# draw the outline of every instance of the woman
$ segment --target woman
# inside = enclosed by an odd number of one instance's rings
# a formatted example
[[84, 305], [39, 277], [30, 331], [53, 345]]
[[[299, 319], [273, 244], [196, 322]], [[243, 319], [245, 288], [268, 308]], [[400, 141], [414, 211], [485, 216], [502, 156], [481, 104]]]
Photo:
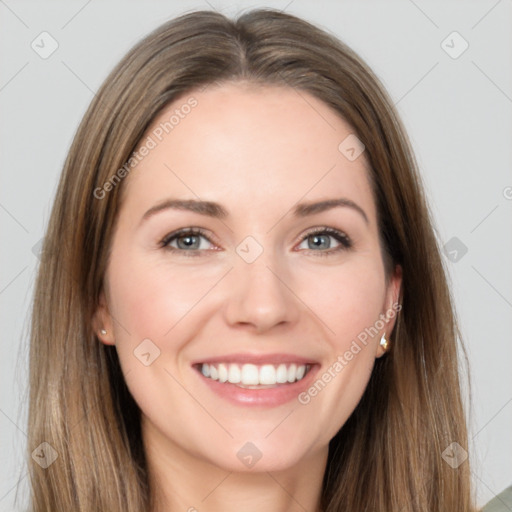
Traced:
[[211, 11], [193, 12], [164, 24], [130, 51], [108, 77], [82, 120], [66, 161], [45, 240], [34, 302], [31, 347], [30, 449], [33, 510], [117, 511], [220, 510], [403, 511], [446, 512], [475, 510], [471, 493], [467, 435], [458, 372], [458, 330], [432, 223], [410, 145], [392, 103], [378, 79], [353, 51], [330, 35], [295, 17], [270, 10], [255, 10], [233, 21]]

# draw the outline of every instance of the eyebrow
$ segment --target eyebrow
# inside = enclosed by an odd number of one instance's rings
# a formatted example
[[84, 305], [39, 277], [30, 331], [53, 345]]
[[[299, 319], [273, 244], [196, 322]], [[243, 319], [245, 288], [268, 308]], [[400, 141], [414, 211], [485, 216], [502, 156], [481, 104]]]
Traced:
[[[217, 203], [209, 201], [193, 200], [166, 199], [146, 211], [141, 219], [141, 223], [158, 213], [170, 209], [190, 211], [198, 214], [220, 219], [228, 217], [229, 213], [224, 207]], [[351, 200], [346, 198], [334, 198], [315, 202], [303, 203], [296, 205], [292, 212], [295, 217], [304, 217], [316, 214], [338, 207], [348, 207], [358, 212], [364, 219], [367, 225], [369, 220], [365, 212], [361, 207]]]

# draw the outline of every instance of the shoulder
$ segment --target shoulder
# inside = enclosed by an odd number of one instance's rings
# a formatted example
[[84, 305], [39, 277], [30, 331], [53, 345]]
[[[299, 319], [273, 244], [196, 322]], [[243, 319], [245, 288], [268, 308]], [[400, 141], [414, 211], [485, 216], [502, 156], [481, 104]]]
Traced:
[[489, 502], [485, 505], [481, 512], [508, 512], [512, 511], [512, 484]]

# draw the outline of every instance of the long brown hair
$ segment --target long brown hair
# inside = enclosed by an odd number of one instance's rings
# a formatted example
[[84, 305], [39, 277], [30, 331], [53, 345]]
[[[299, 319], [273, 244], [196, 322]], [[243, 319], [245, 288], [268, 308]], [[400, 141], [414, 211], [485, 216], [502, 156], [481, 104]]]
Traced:
[[322, 492], [323, 511], [469, 512], [473, 510], [468, 459], [455, 469], [442, 458], [443, 451], [454, 441], [467, 450], [467, 436], [458, 365], [460, 336], [438, 244], [413, 153], [392, 101], [375, 75], [351, 49], [331, 35], [296, 17], [267, 8], [248, 12], [233, 21], [214, 11], [197, 11], [169, 21], [138, 43], [111, 72], [94, 98], [79, 127], [65, 163], [45, 239], [35, 293], [31, 331], [30, 374], [29, 452], [46, 441], [59, 457], [45, 469], [30, 459], [32, 511], [138, 512], [151, 510], [151, 494], [140, 430], [140, 412], [124, 382], [115, 349], [99, 342], [92, 328], [125, 179], [111, 180], [130, 158], [151, 123], [167, 104], [207, 85], [241, 80], [290, 87], [313, 94], [335, 110], [352, 128], [364, 145], [378, 217], [379, 229], [388, 278], [397, 263], [403, 267], [402, 308], [391, 336], [392, 349], [385, 357], [378, 359], [363, 398], [331, 443]]

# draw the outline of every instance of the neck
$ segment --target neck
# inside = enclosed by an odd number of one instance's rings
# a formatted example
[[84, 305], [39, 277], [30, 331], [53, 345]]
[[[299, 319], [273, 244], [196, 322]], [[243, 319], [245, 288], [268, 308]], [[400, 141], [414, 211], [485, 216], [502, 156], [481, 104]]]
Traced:
[[255, 469], [242, 472], [228, 471], [192, 454], [166, 439], [152, 427], [146, 424], [143, 434], [153, 499], [152, 512], [233, 512], [259, 512], [263, 509], [267, 512], [319, 512], [323, 477], [327, 460], [327, 451], [313, 454], [289, 468], [277, 471], [259, 471]]

